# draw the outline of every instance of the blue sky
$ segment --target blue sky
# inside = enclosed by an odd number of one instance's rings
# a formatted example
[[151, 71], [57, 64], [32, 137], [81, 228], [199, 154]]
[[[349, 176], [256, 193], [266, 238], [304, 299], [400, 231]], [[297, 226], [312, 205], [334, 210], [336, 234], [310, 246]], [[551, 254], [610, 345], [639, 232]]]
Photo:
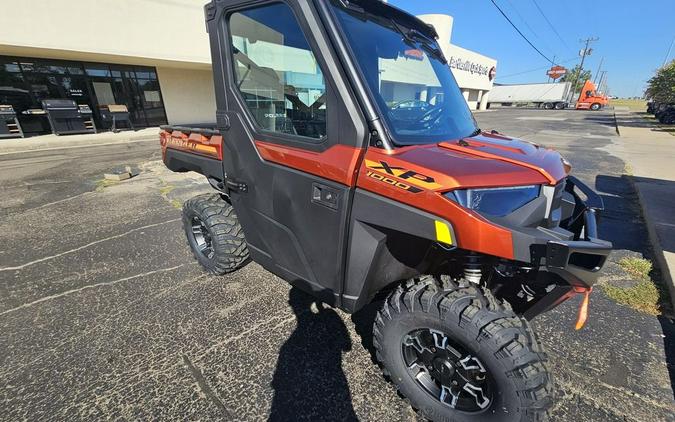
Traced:
[[[537, 48], [550, 58], [556, 55], [565, 67], [572, 67], [580, 61], [578, 53], [582, 46], [578, 39], [599, 36], [599, 41], [592, 44], [593, 52], [585, 61], [584, 68], [592, 70], [594, 77], [602, 56], [604, 59], [602, 69], [608, 71], [608, 82], [610, 93], [621, 97], [641, 95], [646, 81], [663, 62], [675, 32], [675, 0], [495, 0], [502, 9]], [[545, 71], [549, 63], [527, 44], [501, 15], [490, 0], [389, 0], [390, 3], [414, 14], [441, 13], [452, 15], [454, 19], [452, 43], [494, 58], [498, 60], [496, 81], [501, 83], [546, 82]], [[561, 36], [561, 41], [538, 11], [534, 2], [536, 2]], [[675, 59], [675, 47], [668, 58]], [[533, 72], [517, 74], [538, 68], [543, 68]]]

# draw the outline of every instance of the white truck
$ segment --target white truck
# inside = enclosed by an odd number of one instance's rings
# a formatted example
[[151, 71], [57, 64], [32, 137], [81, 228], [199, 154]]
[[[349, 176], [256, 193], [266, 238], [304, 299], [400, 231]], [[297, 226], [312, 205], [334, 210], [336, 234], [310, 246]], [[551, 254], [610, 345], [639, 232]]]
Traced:
[[522, 105], [526, 105], [530, 104], [548, 109], [563, 109], [568, 107], [571, 88], [571, 82], [559, 82], [557, 83], [538, 83], [524, 84], [502, 85], [494, 85], [489, 94], [488, 107], [495, 104], [506, 106], [510, 106], [515, 104]]

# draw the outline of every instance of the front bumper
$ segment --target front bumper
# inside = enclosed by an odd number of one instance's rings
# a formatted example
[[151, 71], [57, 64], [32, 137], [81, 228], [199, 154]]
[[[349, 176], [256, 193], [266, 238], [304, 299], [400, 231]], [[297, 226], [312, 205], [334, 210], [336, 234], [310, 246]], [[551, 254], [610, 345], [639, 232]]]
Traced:
[[[576, 294], [589, 291], [595, 283], [612, 249], [612, 243], [598, 238], [598, 221], [604, 205], [601, 197], [589, 187], [571, 175], [566, 182], [565, 189], [574, 199], [572, 215], [561, 222], [559, 228], [539, 228], [524, 232], [514, 231], [514, 250], [521, 252], [518, 260], [529, 262], [532, 268], [537, 268], [537, 284], [546, 288], [546, 295], [525, 312], [524, 316], [529, 319], [554, 307]], [[582, 199], [580, 194], [584, 195], [586, 199]]]
[[[600, 214], [604, 208], [602, 198], [589, 187], [573, 176], [569, 176], [566, 181], [565, 190], [574, 200], [574, 204], [567, 204], [572, 208], [570, 216], [564, 219], [555, 227], [539, 227], [533, 228], [511, 227], [514, 247], [514, 260], [527, 263], [532, 267], [558, 275], [570, 286], [589, 289], [597, 280], [599, 273], [612, 249], [612, 243], [598, 238], [598, 222]], [[585, 201], [580, 195], [585, 195]]]

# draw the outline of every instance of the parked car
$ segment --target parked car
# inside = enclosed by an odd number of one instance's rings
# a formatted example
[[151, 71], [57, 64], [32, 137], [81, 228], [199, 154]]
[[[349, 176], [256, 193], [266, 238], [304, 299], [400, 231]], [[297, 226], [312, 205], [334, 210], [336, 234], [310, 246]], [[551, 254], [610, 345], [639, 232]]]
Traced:
[[657, 120], [661, 121], [663, 115], [667, 113], [675, 107], [675, 104], [669, 104], [665, 103], [663, 104], [659, 104], [659, 105], [654, 113], [654, 117], [655, 116]]
[[663, 108], [665, 109], [660, 111], [658, 119], [660, 123], [667, 124], [675, 124], [675, 104], [670, 104]]

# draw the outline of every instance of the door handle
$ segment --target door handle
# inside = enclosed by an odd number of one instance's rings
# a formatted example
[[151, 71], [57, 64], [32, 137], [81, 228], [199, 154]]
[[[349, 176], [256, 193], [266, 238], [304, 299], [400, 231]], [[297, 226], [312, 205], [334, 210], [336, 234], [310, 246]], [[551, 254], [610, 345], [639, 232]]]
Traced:
[[317, 183], [312, 183], [312, 195], [311, 200], [313, 203], [317, 203], [321, 205], [326, 206], [332, 209], [337, 210], [339, 205], [340, 195], [339, 191], [328, 186]]

